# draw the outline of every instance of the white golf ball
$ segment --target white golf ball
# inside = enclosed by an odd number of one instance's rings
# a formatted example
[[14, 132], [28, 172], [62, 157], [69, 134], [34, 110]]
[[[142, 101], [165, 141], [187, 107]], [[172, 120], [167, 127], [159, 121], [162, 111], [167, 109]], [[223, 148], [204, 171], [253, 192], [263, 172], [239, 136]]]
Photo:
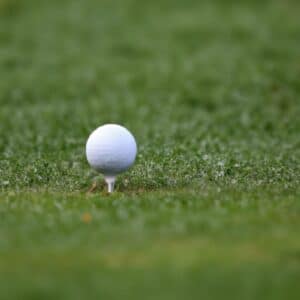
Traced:
[[135, 160], [137, 151], [137, 147], [135, 139], [131, 133], [124, 127], [114, 124], [107, 124], [97, 128], [97, 129], [92, 132], [87, 141], [86, 146], [86, 153], [87, 159], [92, 168], [100, 172], [106, 176], [114, 176], [125, 171], [132, 166]]

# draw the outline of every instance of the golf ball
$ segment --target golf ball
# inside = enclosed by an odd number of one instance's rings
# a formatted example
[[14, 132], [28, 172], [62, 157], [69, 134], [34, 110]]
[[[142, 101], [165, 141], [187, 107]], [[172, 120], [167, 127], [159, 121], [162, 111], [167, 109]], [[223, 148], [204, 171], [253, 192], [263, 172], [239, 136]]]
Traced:
[[135, 139], [131, 133], [124, 127], [116, 124], [107, 124], [99, 127], [90, 134], [86, 144], [86, 153], [87, 159], [92, 168], [105, 175], [106, 176], [114, 176], [125, 171], [132, 166], [135, 160], [137, 151], [137, 147]]

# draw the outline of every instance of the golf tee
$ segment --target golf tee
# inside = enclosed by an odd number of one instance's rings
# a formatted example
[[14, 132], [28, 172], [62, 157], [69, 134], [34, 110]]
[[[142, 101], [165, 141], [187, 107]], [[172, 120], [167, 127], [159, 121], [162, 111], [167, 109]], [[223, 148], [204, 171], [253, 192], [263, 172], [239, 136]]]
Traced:
[[105, 182], [107, 183], [108, 189], [108, 193], [112, 193], [114, 191], [115, 177], [113, 176], [105, 176]]

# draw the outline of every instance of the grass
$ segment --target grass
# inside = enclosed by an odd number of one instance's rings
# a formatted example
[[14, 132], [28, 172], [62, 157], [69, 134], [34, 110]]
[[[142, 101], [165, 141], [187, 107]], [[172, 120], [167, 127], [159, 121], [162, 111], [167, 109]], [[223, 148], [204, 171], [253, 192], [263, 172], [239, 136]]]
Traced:
[[[85, 298], [128, 299], [168, 299], [194, 297], [209, 299], [298, 299], [300, 292], [298, 281], [300, 274], [300, 140], [299, 97], [300, 91], [299, 22], [297, 1], [167, 1], [136, 1], [130, 0], [70, 1], [1, 0], [0, 5], [0, 154], [0, 283], [1, 299], [81, 299]], [[95, 193], [86, 193], [94, 180], [103, 181], [87, 164], [84, 153], [86, 139], [93, 129], [106, 122], [124, 123], [135, 135], [139, 146], [137, 162], [132, 170], [118, 178], [116, 193], [110, 196], [103, 193], [103, 182]]]

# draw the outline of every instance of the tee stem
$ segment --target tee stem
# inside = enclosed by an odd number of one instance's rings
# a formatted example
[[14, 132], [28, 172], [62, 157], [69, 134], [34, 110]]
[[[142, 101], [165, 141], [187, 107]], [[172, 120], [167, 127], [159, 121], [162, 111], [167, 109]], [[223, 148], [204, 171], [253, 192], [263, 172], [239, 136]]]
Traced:
[[116, 180], [115, 176], [105, 176], [105, 181], [107, 184], [108, 189], [108, 193], [112, 193], [114, 190], [115, 178]]

